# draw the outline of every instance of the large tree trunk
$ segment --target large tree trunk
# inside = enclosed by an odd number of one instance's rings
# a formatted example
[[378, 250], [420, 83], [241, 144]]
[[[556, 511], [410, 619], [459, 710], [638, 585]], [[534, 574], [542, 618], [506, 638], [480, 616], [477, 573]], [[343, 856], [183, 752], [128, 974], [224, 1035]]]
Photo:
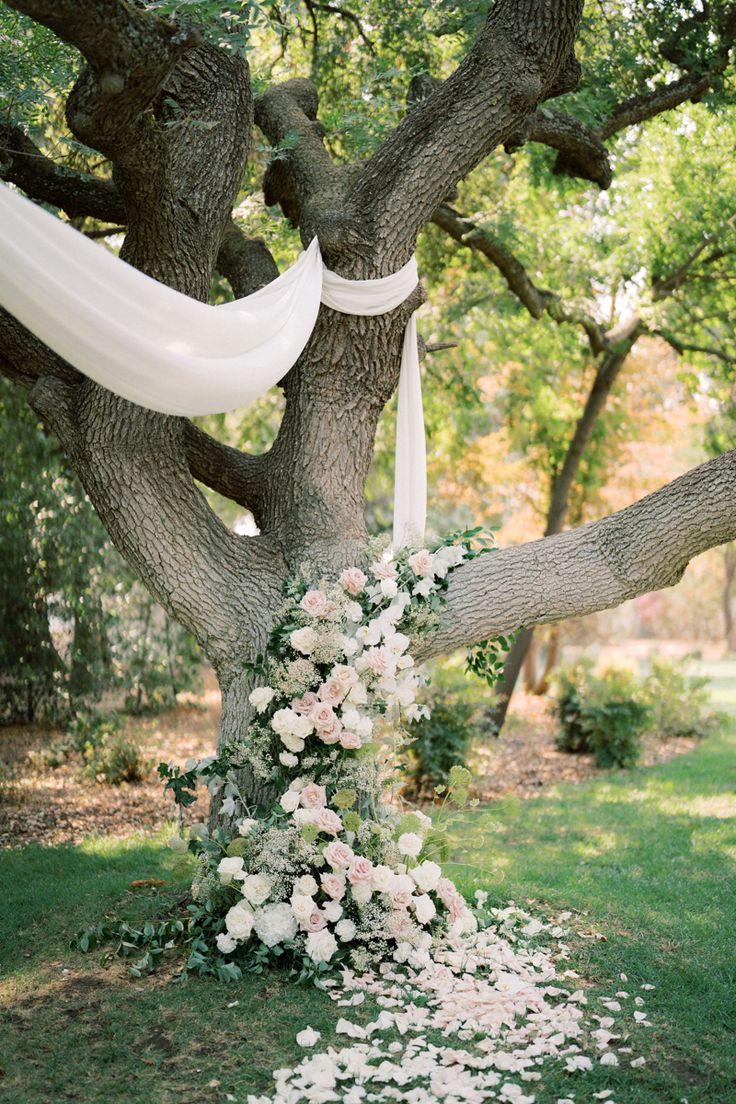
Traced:
[[[250, 457], [219, 443], [185, 420], [142, 410], [86, 380], [10, 318], [0, 314], [0, 368], [27, 389], [30, 403], [60, 438], [95, 508], [120, 551], [166, 610], [194, 634], [217, 673], [223, 697], [220, 741], [243, 740], [248, 732], [250, 678], [243, 669], [264, 647], [280, 606], [283, 582], [306, 562], [316, 577], [333, 574], [355, 559], [365, 540], [364, 489], [380, 413], [397, 385], [405, 322], [424, 297], [419, 288], [401, 307], [385, 316], [358, 319], [322, 309], [309, 344], [283, 382], [287, 407], [276, 440], [267, 454]], [[278, 271], [263, 243], [248, 241], [230, 221], [251, 139], [253, 108], [247, 63], [136, 6], [121, 1], [11, 0], [10, 5], [44, 24], [80, 51], [87, 63], [68, 100], [67, 117], [74, 135], [113, 163], [113, 181], [62, 172], [24, 138], [2, 170], [33, 196], [80, 216], [88, 214], [128, 226], [122, 254], [128, 262], [195, 299], [206, 300], [214, 265], [228, 278], [239, 297], [272, 280]], [[317, 235], [328, 266], [349, 279], [381, 278], [409, 261], [419, 232], [454, 186], [498, 145], [514, 141], [542, 102], [576, 87], [580, 70], [572, 52], [583, 0], [496, 0], [476, 41], [453, 74], [417, 103], [368, 160], [348, 167], [333, 165], [321, 137], [316, 90], [299, 78], [267, 90], [256, 102], [256, 122], [279, 154], [266, 171], [264, 191], [268, 206], [280, 204], [307, 244]], [[736, 536], [734, 454], [728, 454], [603, 523], [475, 560], [453, 572], [445, 621], [416, 651], [420, 659], [504, 632], [617, 604], [636, 593], [673, 583], [696, 552]], [[230, 531], [210, 509], [195, 479], [253, 511], [261, 535], [243, 538]], [[243, 772], [244, 794], [254, 805], [264, 799], [263, 786]], [[594, 135], [598, 177], [604, 176], [605, 149]], [[587, 136], [577, 127], [578, 147]]]

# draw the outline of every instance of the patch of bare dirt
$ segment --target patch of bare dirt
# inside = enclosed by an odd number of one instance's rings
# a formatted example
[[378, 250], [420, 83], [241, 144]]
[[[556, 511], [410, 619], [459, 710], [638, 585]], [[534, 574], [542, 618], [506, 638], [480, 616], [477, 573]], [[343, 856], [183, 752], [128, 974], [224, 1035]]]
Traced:
[[[28, 754], [46, 747], [63, 735], [63, 730], [40, 726], [10, 726], [0, 729], [0, 848], [35, 842], [51, 845], [79, 842], [89, 834], [125, 837], [136, 831], [156, 829], [176, 815], [174, 803], [162, 797], [162, 785], [155, 770], [160, 761], [183, 763], [189, 756], [202, 757], [215, 750], [220, 707], [219, 694], [212, 678], [207, 678], [203, 694], [184, 702], [174, 709], [149, 717], [127, 717], [123, 730], [140, 745], [143, 756], [153, 764], [144, 782], [136, 784], [109, 785], [82, 777], [78, 756], [54, 769], [34, 764]], [[189, 811], [191, 820], [201, 819], [207, 814], [203, 797]]]
[[[0, 729], [0, 848], [36, 842], [48, 845], [79, 842], [90, 833], [123, 838], [138, 830], [154, 830], [175, 817], [174, 803], [164, 799], [155, 767], [160, 761], [183, 763], [188, 757], [203, 757], [215, 749], [220, 706], [218, 690], [211, 674], [201, 696], [182, 702], [177, 708], [151, 717], [128, 717], [124, 730], [137, 741], [153, 766], [144, 783], [113, 786], [82, 778], [78, 760], [53, 769], [33, 765], [28, 753], [48, 746], [63, 733], [43, 726], [14, 726]], [[554, 724], [545, 699], [517, 693], [502, 736], [476, 749], [473, 766], [480, 798], [491, 801], [509, 793], [525, 800], [562, 781], [578, 782], [605, 774], [588, 755], [571, 755], [557, 750], [554, 743]], [[648, 735], [643, 742], [642, 765], [664, 762], [693, 748], [696, 742], [682, 738], [666, 741]], [[206, 818], [205, 796], [188, 810], [187, 820], [194, 821]]]

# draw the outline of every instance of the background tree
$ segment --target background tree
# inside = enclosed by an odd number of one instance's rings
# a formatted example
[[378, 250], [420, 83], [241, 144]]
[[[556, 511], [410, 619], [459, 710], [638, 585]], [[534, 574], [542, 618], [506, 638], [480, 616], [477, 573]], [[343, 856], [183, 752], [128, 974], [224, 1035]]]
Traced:
[[[122, 258], [194, 298], [208, 299], [214, 267], [228, 279], [234, 295], [244, 295], [276, 276], [275, 255], [232, 222], [233, 200], [245, 180], [254, 116], [272, 151], [262, 182], [266, 205], [278, 205], [305, 242], [318, 235], [327, 265], [352, 280], [384, 276], [407, 262], [421, 232], [463, 180], [497, 148], [540, 142], [555, 150], [554, 170], [606, 187], [613, 175], [607, 141], [621, 131], [682, 102], [723, 91], [736, 17], [728, 4], [713, 4], [682, 22], [678, 4], [641, 5], [612, 61], [598, 38], [609, 17], [590, 11], [582, 28], [589, 64], [584, 85], [573, 50], [582, 12], [581, 0], [499, 0], [488, 14], [485, 5], [370, 4], [359, 14], [324, 12], [319, 5], [256, 8], [259, 28], [251, 35], [254, 5], [197, 5], [198, 28], [177, 22], [176, 2], [132, 7], [119, 0], [99, 0], [87, 5], [16, 0], [9, 4], [79, 52], [86, 63], [66, 99], [66, 120], [74, 140], [65, 163], [53, 157], [43, 134], [17, 125], [39, 119], [38, 95], [19, 86], [4, 135], [3, 177], [75, 219], [97, 219], [94, 234], [125, 226]], [[337, 315], [323, 307], [310, 343], [283, 383], [286, 404], [275, 439], [266, 453], [246, 456], [190, 423], [134, 407], [83, 378], [6, 316], [2, 322], [2, 371], [26, 389], [31, 406], [58, 437], [116, 546], [164, 606], [194, 634], [216, 669], [223, 695], [222, 736], [236, 736], [247, 727], [249, 682], [242, 665], [262, 648], [287, 576], [308, 560], [317, 573], [334, 571], [354, 559], [365, 542], [364, 492], [380, 414], [396, 387], [404, 322], [424, 296], [419, 288], [399, 309], [377, 319]], [[422, 658], [525, 626], [600, 609], [677, 581], [692, 555], [735, 536], [733, 454], [728, 452], [609, 519], [474, 561], [454, 573], [445, 623], [419, 647]], [[47, 33], [20, 19], [9, 37], [40, 49], [47, 81], [59, 90], [74, 61]], [[256, 536], [237, 535], [212, 511], [195, 480], [251, 510], [261, 530]], [[308, 43], [316, 83], [345, 88], [326, 122], [319, 122], [317, 86], [303, 77], [268, 84], [296, 66], [304, 73]], [[244, 49], [262, 46], [265, 63], [254, 93]], [[540, 106], [568, 93], [564, 111]], [[635, 85], [628, 72], [636, 50]], [[443, 80], [428, 85], [426, 71]]]

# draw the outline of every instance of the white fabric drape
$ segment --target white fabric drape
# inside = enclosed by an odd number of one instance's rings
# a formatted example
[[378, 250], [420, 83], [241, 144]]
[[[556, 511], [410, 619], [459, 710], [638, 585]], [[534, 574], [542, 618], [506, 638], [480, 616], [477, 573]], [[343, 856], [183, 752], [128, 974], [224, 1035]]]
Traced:
[[[375, 315], [390, 311], [406, 299], [418, 282], [414, 259], [399, 271], [381, 280], [349, 281], [324, 268], [316, 238], [290, 269], [250, 296], [217, 306], [200, 303], [147, 276], [9, 188], [0, 185], [0, 304], [54, 351], [87, 376], [126, 399], [162, 413], [189, 416], [228, 411], [252, 402], [278, 382], [296, 361], [313, 329], [321, 303], [346, 314]], [[411, 318], [405, 334], [399, 387], [396, 446], [394, 542], [401, 545], [410, 534], [423, 534], [426, 510], [426, 461], [415, 316]]]

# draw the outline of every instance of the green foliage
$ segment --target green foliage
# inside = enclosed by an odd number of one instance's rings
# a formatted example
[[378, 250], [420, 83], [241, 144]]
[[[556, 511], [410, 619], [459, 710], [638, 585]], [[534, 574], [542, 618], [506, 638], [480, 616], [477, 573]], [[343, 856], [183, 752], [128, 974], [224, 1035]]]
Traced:
[[105, 737], [99, 744], [90, 748], [86, 755], [84, 774], [88, 777], [107, 784], [116, 785], [143, 781], [151, 769], [152, 763], [144, 758], [137, 742], [121, 733], [116, 733]]
[[715, 717], [710, 706], [709, 679], [703, 676], [697, 677], [689, 676], [683, 666], [683, 661], [672, 661], [656, 656], [651, 658], [651, 672], [644, 681], [644, 698], [650, 710], [650, 727], [654, 733], [665, 738], [687, 736], [703, 737], [712, 729]]
[[642, 689], [634, 675], [625, 670], [610, 668], [596, 677], [587, 666], [581, 664], [571, 668], [564, 669], [557, 674], [557, 715], [561, 726], [556, 742], [559, 749], [576, 753], [589, 752], [593, 754], [599, 767], [631, 767], [637, 762], [640, 752], [640, 738], [649, 718], [649, 708], [642, 696]]
[[406, 752], [406, 768], [404, 774], [405, 790], [408, 795], [430, 794], [457, 778], [457, 768], [465, 768], [473, 742], [493, 734], [490, 725], [490, 712], [493, 700], [482, 683], [472, 676], [465, 675], [453, 664], [434, 668], [430, 686], [425, 690], [423, 699], [430, 711], [430, 718], [423, 717], [411, 725], [410, 732], [413, 739]]
[[175, 705], [176, 691], [195, 687], [201, 661], [192, 637], [166, 615], [135, 578], [111, 544], [57, 443], [47, 436], [19, 390], [0, 379], [0, 560], [0, 613], [4, 625], [0, 640], [0, 723], [65, 719], [78, 704], [98, 698], [105, 690], [123, 688], [127, 707], [136, 712]]

